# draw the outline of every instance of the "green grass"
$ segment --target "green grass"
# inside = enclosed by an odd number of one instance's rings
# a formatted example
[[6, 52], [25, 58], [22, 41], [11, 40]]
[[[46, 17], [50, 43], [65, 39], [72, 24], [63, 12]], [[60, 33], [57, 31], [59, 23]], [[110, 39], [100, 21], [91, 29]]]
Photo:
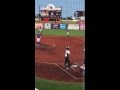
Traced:
[[66, 83], [54, 81], [46, 80], [38, 78], [35, 78], [35, 88], [39, 89], [40, 90], [84, 90], [84, 88], [83, 84], [79, 83]]
[[[47, 35], [50, 36], [48, 35], [57, 36], [66, 36], [66, 32], [68, 32], [66, 30], [54, 29], [50, 30], [52, 29], [49, 30], [45, 29], [47, 30], [44, 29], [42, 33], [43, 35]], [[70, 34], [70, 36], [85, 36], [85, 31], [79, 30], [69, 30]], [[35, 34], [39, 33], [38, 32], [38, 29], [35, 29]]]

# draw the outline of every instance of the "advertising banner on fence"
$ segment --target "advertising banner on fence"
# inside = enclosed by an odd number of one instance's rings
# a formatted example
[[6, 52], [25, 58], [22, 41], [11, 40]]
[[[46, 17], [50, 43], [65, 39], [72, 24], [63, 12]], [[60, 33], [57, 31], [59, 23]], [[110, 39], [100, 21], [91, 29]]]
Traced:
[[40, 27], [43, 28], [43, 23], [35, 23], [35, 29], [39, 29]]
[[68, 25], [67, 29], [72, 30], [79, 30], [79, 24], [68, 24]]
[[60, 29], [60, 24], [52, 24], [52, 29]]
[[51, 23], [45, 23], [44, 26], [45, 29], [51, 29]]
[[80, 24], [80, 30], [85, 30], [85, 21], [81, 21]]
[[80, 30], [85, 30], [85, 24], [80, 24]]
[[67, 29], [67, 24], [60, 24], [60, 29]]

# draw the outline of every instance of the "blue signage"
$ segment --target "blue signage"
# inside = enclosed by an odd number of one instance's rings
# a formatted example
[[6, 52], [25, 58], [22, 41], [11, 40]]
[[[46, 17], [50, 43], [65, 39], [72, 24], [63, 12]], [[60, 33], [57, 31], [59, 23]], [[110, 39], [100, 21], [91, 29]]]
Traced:
[[67, 24], [60, 24], [60, 29], [67, 29]]

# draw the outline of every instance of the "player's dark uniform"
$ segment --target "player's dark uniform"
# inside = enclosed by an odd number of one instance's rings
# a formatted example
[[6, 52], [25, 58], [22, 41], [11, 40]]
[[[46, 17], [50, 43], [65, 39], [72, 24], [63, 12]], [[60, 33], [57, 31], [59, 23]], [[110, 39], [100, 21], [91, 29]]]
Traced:
[[65, 61], [64, 65], [66, 69], [68, 67], [69, 69], [71, 65], [69, 57], [70, 53], [69, 48], [66, 48], [65, 53]]

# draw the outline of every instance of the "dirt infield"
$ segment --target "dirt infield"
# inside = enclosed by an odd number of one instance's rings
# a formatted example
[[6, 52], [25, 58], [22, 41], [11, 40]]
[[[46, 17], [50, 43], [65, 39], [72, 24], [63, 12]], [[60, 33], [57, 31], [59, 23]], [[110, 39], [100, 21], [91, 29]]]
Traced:
[[[73, 77], [71, 76], [73, 74], [70, 73], [68, 74], [66, 71], [64, 71], [57, 66], [58, 65], [52, 64], [39, 63], [35, 63], [36, 67], [35, 73], [36, 71], [35, 75], [38, 77], [50, 80], [60, 81], [67, 82], [79, 82], [77, 83], [82, 82], [82, 78], [76, 78], [75, 76], [75, 80], [73, 75]], [[41, 70], [40, 68], [41, 66]], [[69, 74], [70, 74], [71, 74], [70, 76]]]
[[[80, 68], [79, 67], [80, 63], [82, 63], [84, 59], [84, 50], [83, 52], [84, 46], [84, 42], [83, 37], [73, 37], [57, 36], [43, 36], [41, 40], [42, 45], [41, 46], [41, 47], [35, 49], [35, 75], [42, 78], [53, 80], [68, 82], [82, 82], [82, 76], [80, 72]], [[69, 45], [71, 53], [70, 58], [71, 63], [74, 64], [78, 64], [78, 67], [69, 69], [70, 70], [65, 70], [63, 66], [64, 64], [64, 52], [65, 48], [68, 44]], [[50, 45], [51, 47], [47, 46]]]

